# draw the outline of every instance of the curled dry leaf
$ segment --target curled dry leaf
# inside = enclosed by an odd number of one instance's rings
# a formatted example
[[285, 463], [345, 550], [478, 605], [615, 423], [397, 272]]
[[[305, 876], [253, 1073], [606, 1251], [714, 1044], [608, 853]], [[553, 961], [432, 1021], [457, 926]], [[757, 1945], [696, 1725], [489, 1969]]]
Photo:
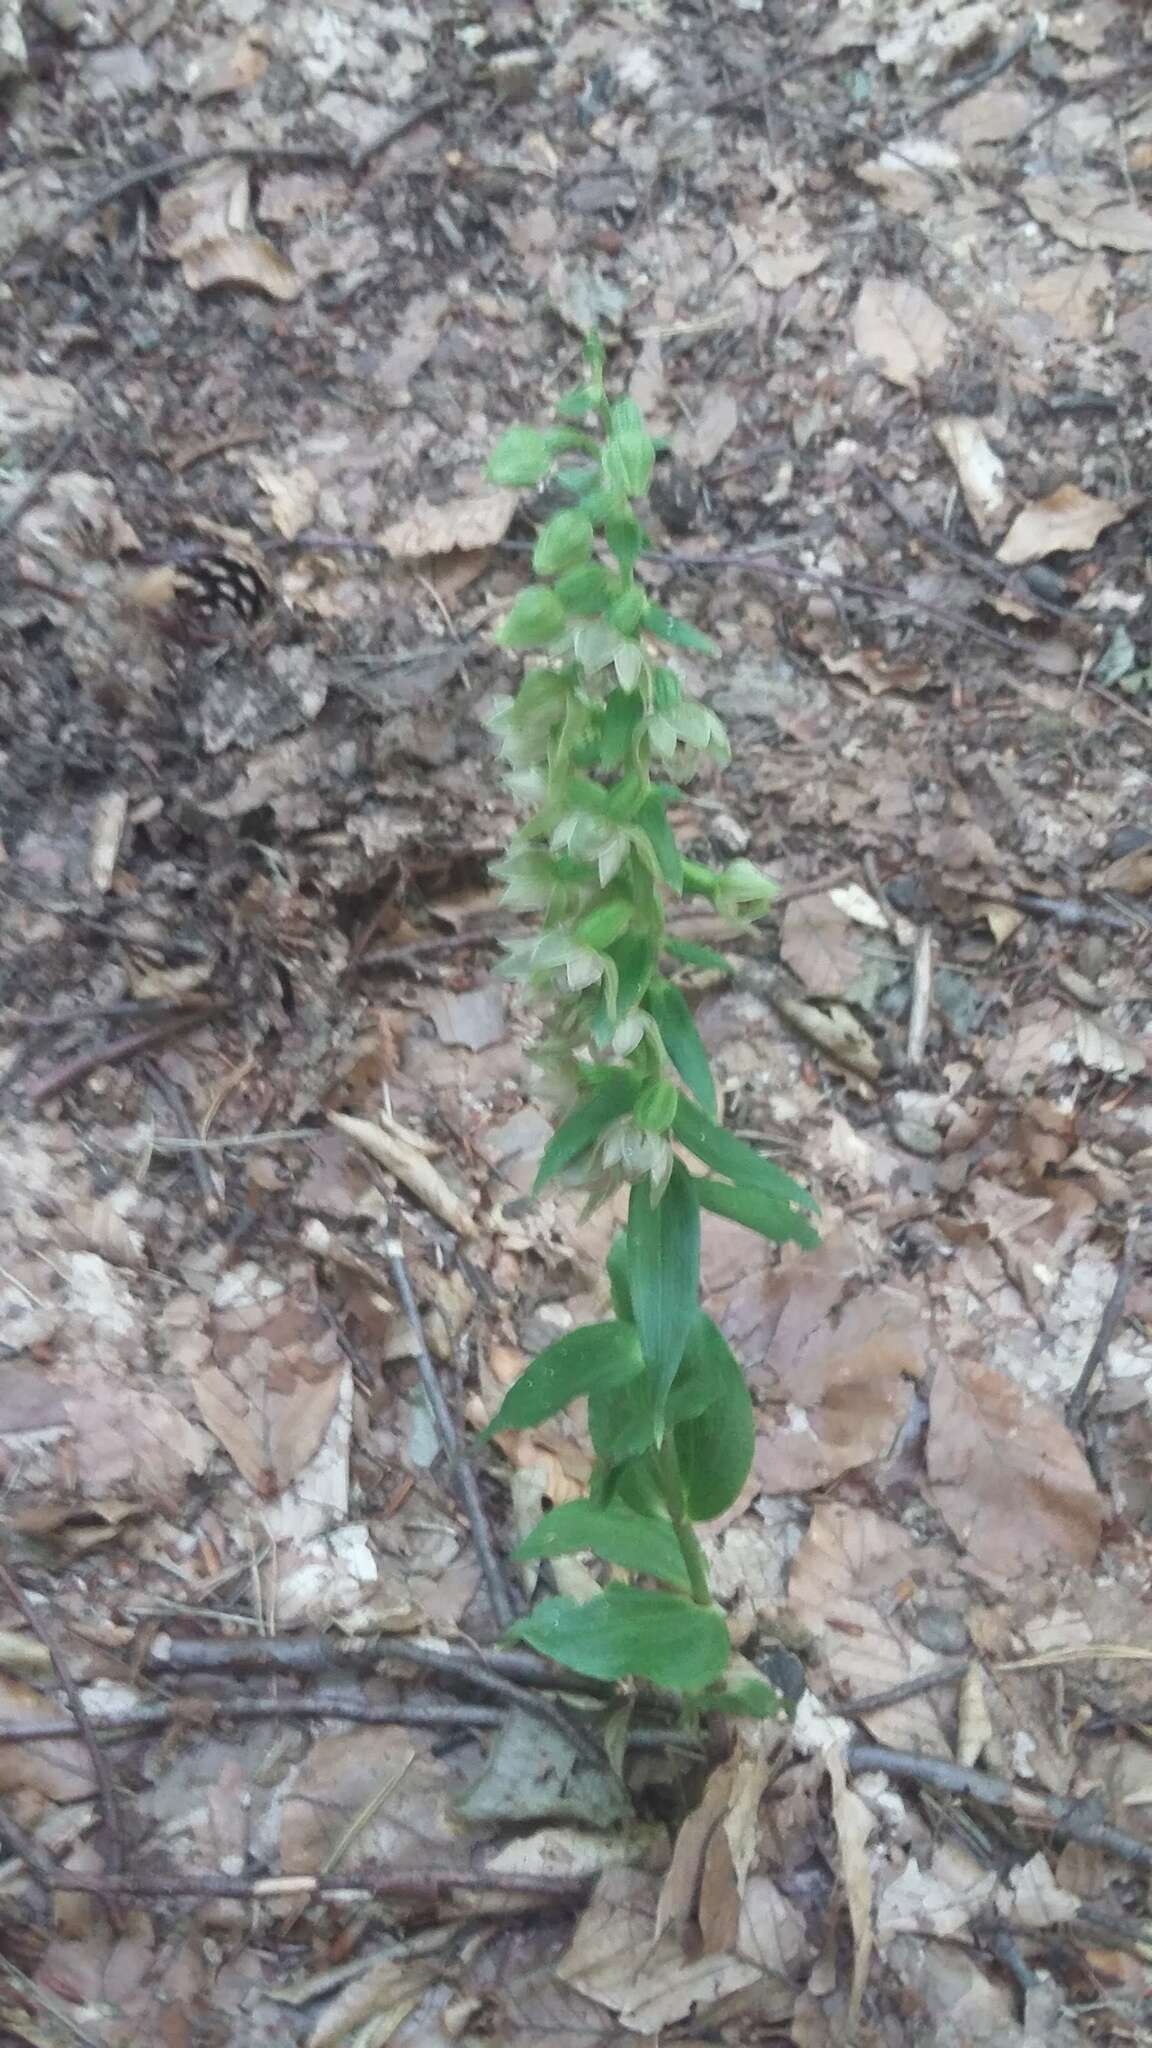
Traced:
[[1019, 566], [1058, 552], [1083, 552], [1092, 548], [1103, 531], [1126, 517], [1132, 506], [1096, 497], [1067, 482], [1043, 498], [1026, 504], [1014, 519], [997, 552], [997, 559], [1008, 566]]
[[280, 302], [291, 302], [300, 296], [304, 284], [289, 261], [265, 236], [251, 233], [205, 241], [182, 259], [182, 274], [190, 290], [201, 291], [225, 285], [234, 285], [258, 291]]
[[945, 415], [933, 422], [936, 438], [955, 468], [965, 502], [981, 540], [988, 544], [1001, 532], [1009, 517], [1010, 503], [1004, 463], [992, 448], [979, 420], [966, 415]]
[[745, 1888], [758, 1848], [758, 1818], [760, 1802], [771, 1777], [765, 1755], [746, 1748], [712, 1772], [701, 1799], [680, 1828], [657, 1904], [655, 1926], [658, 1937], [670, 1928], [681, 1934], [694, 1920], [701, 1949], [707, 1954], [720, 1954], [737, 1946]]
[[950, 352], [955, 332], [952, 322], [919, 285], [899, 278], [877, 277], [864, 281], [853, 314], [853, 343], [860, 354], [872, 361], [883, 376], [903, 388], [915, 389], [923, 378], [943, 366]]
[[1112, 249], [1129, 255], [1152, 252], [1152, 213], [1134, 200], [1118, 197], [1116, 187], [1103, 180], [1079, 176], [1074, 183], [1052, 176], [1043, 176], [1025, 180], [1020, 193], [1031, 215], [1065, 241], [1080, 249]]
[[408, 1142], [368, 1120], [331, 1111], [329, 1121], [387, 1170], [392, 1173], [436, 1215], [458, 1234], [467, 1236], [475, 1234], [476, 1225], [465, 1203], [448, 1185], [432, 1163]]
[[581, 1917], [571, 1943], [556, 1972], [559, 1979], [615, 2013], [629, 2030], [649, 2038], [691, 2016], [698, 2027], [706, 2026], [709, 2009], [721, 1999], [755, 1984], [762, 1974], [758, 1967], [733, 1954], [687, 1957], [671, 1932], [655, 1938], [656, 1880], [640, 1870], [626, 1869], [606, 1871]]
[[481, 492], [437, 506], [421, 500], [407, 515], [384, 529], [377, 537], [392, 559], [416, 559], [423, 556], [448, 554], [457, 550], [470, 551], [490, 546], [503, 539], [519, 502], [520, 492], [499, 488]]
[[863, 1799], [848, 1785], [843, 1753], [835, 1746], [826, 1753], [832, 1797], [832, 1810], [853, 1938], [853, 1968], [849, 2007], [849, 2028], [855, 2032], [868, 1979], [874, 1941], [872, 1921], [873, 1887], [867, 1844], [874, 1825], [873, 1816]]
[[1079, 1445], [1056, 1413], [1030, 1398], [1012, 1379], [978, 1361], [939, 1360], [931, 1389], [927, 1459], [935, 1506], [980, 1566], [1009, 1578], [1059, 1560], [1088, 1567], [1097, 1555], [1106, 1509]]

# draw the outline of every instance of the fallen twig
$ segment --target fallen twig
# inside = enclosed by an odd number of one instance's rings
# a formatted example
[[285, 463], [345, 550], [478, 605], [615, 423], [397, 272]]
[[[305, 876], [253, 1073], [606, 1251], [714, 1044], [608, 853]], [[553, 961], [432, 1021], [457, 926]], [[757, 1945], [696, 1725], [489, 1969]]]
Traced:
[[151, 1085], [171, 1112], [184, 1143], [182, 1149], [189, 1150], [192, 1170], [202, 1195], [207, 1214], [215, 1218], [221, 1214], [224, 1206], [221, 1188], [205, 1155], [204, 1148], [190, 1118], [179, 1089], [174, 1086], [156, 1062], [145, 1060], [142, 1068]]
[[0, 1562], [0, 1583], [48, 1654], [58, 1682], [68, 1702], [74, 1722], [73, 1734], [78, 1734], [88, 1752], [108, 1834], [108, 1857], [114, 1872], [123, 1868], [127, 1849], [115, 1784], [106, 1754], [96, 1740], [81, 1693], [49, 1623], [4, 1564]]
[[1130, 1217], [1112, 1291], [1104, 1309], [1099, 1326], [1083, 1367], [1066, 1405], [1065, 1418], [1069, 1429], [1078, 1430], [1082, 1424], [1089, 1401], [1093, 1379], [1105, 1360], [1125, 1309], [1127, 1294], [1135, 1265], [1138, 1236], [1144, 1221], [1142, 1213], [1138, 1210]]
[[[503, 1709], [470, 1703], [378, 1702], [345, 1692], [329, 1693], [318, 1691], [299, 1697], [267, 1696], [220, 1698], [197, 1695], [177, 1701], [140, 1703], [104, 1713], [88, 1714], [87, 1725], [94, 1735], [123, 1742], [168, 1727], [193, 1733], [210, 1724], [275, 1719], [297, 1720], [332, 1719], [363, 1725], [447, 1729], [487, 1729], [500, 1726], [506, 1718]], [[65, 1715], [53, 1720], [30, 1716], [0, 1721], [0, 1743], [76, 1739], [77, 1723]], [[700, 1753], [700, 1746], [671, 1728], [635, 1727], [626, 1734], [626, 1746], [635, 1749]]]
[[918, 934], [913, 961], [912, 992], [907, 1029], [906, 1064], [909, 1069], [918, 1069], [924, 1058], [931, 1013], [933, 949], [932, 930], [925, 925]]
[[922, 1672], [881, 1691], [857, 1697], [847, 1698], [836, 1702], [836, 1711], [855, 1716], [899, 1703], [927, 1692], [957, 1683], [968, 1668], [969, 1659], [962, 1659], [926, 1672]]
[[398, 1871], [367, 1867], [353, 1877], [307, 1874], [238, 1879], [206, 1873], [178, 1873], [168, 1876], [112, 1872], [100, 1875], [63, 1869], [44, 1853], [37, 1842], [5, 1814], [0, 1811], [0, 1838], [49, 1892], [81, 1893], [104, 1898], [126, 1897], [162, 1900], [186, 1897], [246, 1899], [253, 1902], [337, 1897], [347, 1903], [387, 1896], [437, 1900], [454, 1891], [482, 1892], [568, 1899], [585, 1894], [594, 1879], [589, 1872], [568, 1876], [459, 1869]]
[[1152, 1843], [1135, 1838], [1089, 1812], [1084, 1803], [1018, 1786], [983, 1771], [945, 1759], [919, 1756], [874, 1745], [853, 1743], [847, 1751], [847, 1767], [854, 1772], [877, 1770], [949, 1793], [969, 1797], [1012, 1812], [1020, 1821], [1102, 1850], [1139, 1867], [1152, 1869]]
[[436, 1367], [426, 1344], [419, 1312], [410, 1281], [402, 1243], [396, 1235], [389, 1235], [383, 1244], [384, 1255], [416, 1345], [416, 1362], [421, 1384], [449, 1470], [452, 1482], [467, 1517], [494, 1617], [501, 1632], [509, 1626], [519, 1610], [496, 1555], [474, 1468], [465, 1456], [457, 1427], [440, 1385]]
[[164, 1043], [200, 1023], [212, 1021], [228, 1012], [232, 1006], [229, 1002], [216, 1002], [193, 1009], [186, 1009], [151, 1026], [75, 1056], [55, 1069], [29, 1089], [27, 1099], [30, 1104], [37, 1105], [67, 1090], [102, 1066], [116, 1064]]

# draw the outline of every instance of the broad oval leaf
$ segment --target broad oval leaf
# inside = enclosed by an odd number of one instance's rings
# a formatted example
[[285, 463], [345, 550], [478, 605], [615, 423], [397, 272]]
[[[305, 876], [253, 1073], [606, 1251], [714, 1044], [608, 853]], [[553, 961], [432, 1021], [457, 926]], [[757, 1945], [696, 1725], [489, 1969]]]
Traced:
[[681, 1143], [706, 1165], [737, 1183], [811, 1211], [817, 1207], [814, 1198], [781, 1170], [705, 1115], [688, 1097], [683, 1096], [678, 1108], [674, 1131]]
[[683, 1358], [685, 1345], [699, 1313], [700, 1257], [700, 1220], [693, 1180], [681, 1161], [676, 1160], [661, 1199], [653, 1205], [650, 1180], [644, 1179], [632, 1185], [627, 1229], [628, 1279], [636, 1328], [654, 1388], [657, 1419], [662, 1415], [665, 1397]]
[[526, 487], [539, 483], [551, 465], [552, 455], [545, 433], [530, 427], [519, 426], [510, 428], [503, 434], [493, 453], [488, 466], [489, 479], [499, 484], [512, 487]]
[[568, 1116], [553, 1135], [542, 1156], [534, 1185], [534, 1192], [538, 1192], [586, 1150], [609, 1124], [632, 1108], [639, 1090], [639, 1079], [630, 1072], [622, 1069], [608, 1075], [590, 1098]]
[[635, 1327], [628, 1322], [614, 1321], [582, 1327], [563, 1336], [540, 1353], [507, 1392], [495, 1417], [482, 1433], [482, 1440], [502, 1431], [532, 1427], [561, 1411], [576, 1398], [623, 1385], [643, 1371], [643, 1359]]
[[587, 1676], [613, 1679], [636, 1676], [662, 1688], [698, 1693], [717, 1680], [729, 1661], [729, 1640], [724, 1618], [717, 1609], [698, 1606], [676, 1594], [629, 1588], [611, 1588], [582, 1604], [567, 1598], [549, 1598], [513, 1625], [508, 1637], [524, 1642], [555, 1661]]
[[705, 1113], [713, 1119], [716, 1114], [716, 1095], [710, 1063], [688, 1004], [681, 990], [674, 985], [661, 979], [650, 986], [645, 999], [645, 1007], [657, 1025], [667, 1054]]
[[751, 1469], [755, 1440], [755, 1420], [750, 1394], [739, 1364], [715, 1322], [701, 1314], [690, 1338], [694, 1369], [707, 1375], [715, 1389], [714, 1399], [697, 1415], [677, 1423], [673, 1432], [686, 1510], [692, 1521], [708, 1521], [725, 1512], [739, 1496]]
[[586, 1550], [609, 1563], [662, 1580], [667, 1584], [686, 1589], [689, 1583], [681, 1550], [670, 1521], [641, 1513], [621, 1504], [594, 1506], [588, 1501], [577, 1501], [548, 1512], [512, 1554], [518, 1560], [556, 1557]]
[[756, 1190], [700, 1177], [695, 1183], [698, 1200], [703, 1208], [741, 1224], [775, 1243], [795, 1242], [810, 1250], [819, 1245], [819, 1234], [805, 1216], [791, 1203]]
[[589, 1433], [597, 1455], [612, 1465], [645, 1454], [656, 1441], [653, 1380], [645, 1371], [624, 1384], [601, 1389], [590, 1395], [588, 1405]]

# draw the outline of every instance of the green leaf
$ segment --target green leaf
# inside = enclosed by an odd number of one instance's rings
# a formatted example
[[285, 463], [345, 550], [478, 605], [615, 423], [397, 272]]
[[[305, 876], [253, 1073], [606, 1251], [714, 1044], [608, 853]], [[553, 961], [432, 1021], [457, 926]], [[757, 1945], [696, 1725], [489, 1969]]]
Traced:
[[621, 1321], [634, 1321], [627, 1275], [627, 1241], [624, 1231], [617, 1231], [606, 1259], [606, 1269], [609, 1280], [614, 1311]]
[[551, 589], [537, 585], [520, 592], [511, 612], [498, 630], [495, 637], [500, 644], [515, 651], [545, 645], [556, 639], [567, 623], [567, 614], [563, 604]]
[[682, 991], [673, 984], [660, 979], [649, 987], [645, 1000], [645, 1008], [655, 1021], [669, 1057], [706, 1114], [714, 1118], [716, 1114], [716, 1095], [710, 1064], [691, 1011]]
[[568, 570], [559, 577], [554, 587], [555, 596], [566, 612], [580, 616], [599, 614], [610, 600], [614, 587], [614, 581], [603, 564], [598, 562], [589, 562]]
[[739, 1496], [751, 1468], [755, 1442], [755, 1420], [750, 1394], [739, 1364], [713, 1319], [701, 1314], [689, 1338], [694, 1368], [706, 1374], [716, 1390], [712, 1402], [698, 1415], [675, 1424], [674, 1439], [686, 1510], [692, 1521], [708, 1521], [725, 1512]]
[[601, 903], [575, 925], [575, 936], [581, 943], [600, 951], [610, 948], [626, 931], [632, 917], [632, 902], [619, 897]]
[[637, 1126], [644, 1131], [659, 1134], [668, 1130], [672, 1124], [680, 1091], [674, 1082], [668, 1079], [658, 1079], [643, 1090], [638, 1099], [633, 1115]]
[[607, 951], [617, 971], [618, 981], [616, 1000], [616, 1013], [625, 1015], [636, 1007], [655, 968], [655, 948], [652, 939], [639, 934], [630, 933], [616, 941]]
[[555, 411], [561, 417], [572, 419], [580, 419], [596, 407], [600, 394], [598, 386], [590, 384], [583, 384], [563, 393], [556, 402]]
[[658, 666], [653, 671], [652, 679], [653, 691], [653, 709], [658, 712], [667, 712], [680, 704], [683, 696], [683, 688], [681, 680], [675, 671], [665, 666]]
[[609, 420], [609, 432], [614, 437], [637, 433], [642, 434], [646, 433], [646, 422], [642, 411], [637, 402], [629, 396], [624, 396], [613, 403], [610, 409]]
[[692, 1179], [681, 1161], [676, 1161], [660, 1201], [653, 1205], [651, 1183], [647, 1178], [634, 1183], [630, 1195], [627, 1233], [629, 1281], [636, 1327], [654, 1388], [657, 1420], [662, 1416], [666, 1394], [681, 1363], [687, 1340], [699, 1313], [700, 1233], [699, 1210]]
[[551, 465], [552, 457], [546, 436], [537, 429], [519, 426], [507, 429], [496, 446], [488, 465], [488, 476], [493, 482], [510, 487], [526, 487], [534, 485], [542, 479]]
[[614, 1463], [598, 1459], [590, 1485], [600, 1505], [622, 1505], [647, 1518], [662, 1517], [666, 1514], [663, 1494], [656, 1475], [651, 1454], [646, 1453]]
[[593, 546], [594, 535], [591, 523], [578, 509], [559, 512], [550, 519], [539, 532], [533, 553], [533, 570], [539, 576], [554, 576], [586, 560]]
[[733, 969], [732, 962], [724, 955], [713, 949], [698, 943], [678, 938], [666, 937], [663, 943], [663, 950], [672, 957], [687, 965], [718, 971], [731, 975]]
[[586, 431], [569, 427], [545, 429], [543, 437], [551, 457], [569, 451], [578, 450], [594, 455], [599, 453], [599, 445], [595, 437]]
[[[647, 601], [642, 590], [634, 588], [624, 592], [614, 600], [609, 607], [607, 615], [610, 623], [623, 635], [630, 636], [634, 634], [641, 621]], [[637, 649], [637, 659], [642, 661], [642, 657]]]
[[507, 1634], [583, 1675], [611, 1679], [634, 1677], [677, 1691], [701, 1691], [722, 1674], [729, 1660], [728, 1634], [723, 1616], [717, 1609], [698, 1606], [678, 1595], [630, 1587], [613, 1587], [583, 1603], [558, 1597], [541, 1602], [531, 1614], [517, 1621]]
[[[710, 1365], [707, 1344], [693, 1341], [698, 1334], [694, 1324], [681, 1363], [668, 1394], [665, 1416], [668, 1426], [700, 1416], [716, 1397], [717, 1389]], [[703, 1320], [704, 1311], [698, 1313]]]
[[534, 1192], [539, 1193], [544, 1186], [588, 1148], [608, 1125], [632, 1109], [641, 1084], [634, 1074], [622, 1069], [610, 1071], [590, 1099], [584, 1102], [566, 1118], [554, 1134], [543, 1153], [534, 1184]]
[[531, 1428], [561, 1411], [577, 1398], [623, 1385], [643, 1371], [643, 1361], [636, 1331], [631, 1323], [615, 1321], [584, 1326], [565, 1335], [539, 1353], [505, 1395], [497, 1414], [482, 1433], [482, 1441], [502, 1431]]
[[638, 820], [652, 848], [661, 875], [670, 888], [678, 892], [681, 886], [682, 874], [682, 859], [666, 814], [662, 798], [656, 791], [652, 791], [640, 809]]
[[808, 1220], [789, 1203], [759, 1191], [701, 1177], [695, 1180], [697, 1196], [702, 1207], [747, 1227], [774, 1243], [794, 1242], [808, 1249], [817, 1247], [820, 1241], [818, 1233]]
[[655, 458], [654, 444], [645, 430], [631, 429], [613, 433], [609, 442], [604, 446], [601, 457], [602, 472], [609, 488], [623, 492], [628, 498], [643, 497], [648, 490]]
[[720, 651], [716, 643], [689, 623], [677, 619], [656, 605], [648, 605], [643, 621], [644, 629], [657, 638], [681, 648], [716, 656]]
[[654, 1390], [651, 1376], [645, 1372], [623, 1385], [599, 1390], [590, 1395], [588, 1403], [589, 1433], [597, 1455], [613, 1464], [639, 1457], [651, 1449], [655, 1442], [656, 1426], [653, 1402]]
[[621, 507], [618, 494], [604, 489], [600, 482], [600, 470], [588, 473], [588, 482], [592, 487], [581, 497], [578, 508], [589, 520], [595, 529], [604, 527], [607, 520]]
[[585, 335], [582, 345], [582, 357], [596, 381], [598, 391], [602, 390], [603, 382], [603, 374], [606, 362], [606, 346], [596, 329], [590, 329]]
[[[629, 576], [646, 543], [648, 536], [630, 508], [609, 509], [604, 517], [603, 526], [605, 540], [618, 562], [623, 575]], [[637, 617], [636, 624], [643, 611], [643, 604]]]
[[616, 688], [609, 695], [605, 703], [599, 755], [600, 765], [607, 772], [620, 766], [629, 754], [637, 726], [642, 716], [643, 708], [638, 692]]
[[512, 1553], [516, 1560], [552, 1558], [586, 1550], [611, 1564], [685, 1588], [688, 1584], [684, 1559], [669, 1521], [642, 1515], [623, 1505], [595, 1507], [586, 1501], [577, 1501], [549, 1512]]
[[763, 1719], [786, 1719], [788, 1714], [787, 1705], [782, 1695], [766, 1681], [750, 1677], [738, 1677], [728, 1684], [714, 1687], [701, 1697], [699, 1704], [701, 1711], [744, 1716]]
[[705, 1115], [687, 1096], [681, 1098], [674, 1127], [676, 1136], [690, 1152], [715, 1171], [744, 1186], [812, 1211], [816, 1208], [814, 1198], [781, 1170]]

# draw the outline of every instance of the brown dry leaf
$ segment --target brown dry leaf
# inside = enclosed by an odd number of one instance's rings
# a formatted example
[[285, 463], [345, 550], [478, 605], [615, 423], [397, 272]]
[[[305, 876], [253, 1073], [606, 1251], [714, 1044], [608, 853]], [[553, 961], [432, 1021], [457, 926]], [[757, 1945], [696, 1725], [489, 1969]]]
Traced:
[[845, 1070], [851, 1084], [857, 1076], [856, 1092], [870, 1094], [871, 1090], [863, 1084], [877, 1080], [881, 1071], [881, 1061], [864, 1026], [848, 1008], [834, 1001], [821, 1010], [778, 989], [773, 996], [775, 1008], [803, 1035], [816, 1045], [835, 1063]]
[[1152, 891], [1152, 844], [1135, 849], [1112, 862], [1093, 877], [1092, 888], [1117, 890], [1134, 895], [1141, 895]]
[[779, 292], [818, 269], [828, 255], [827, 246], [813, 239], [811, 226], [801, 210], [794, 205], [765, 207], [753, 230], [741, 224], [732, 228], [731, 235], [737, 261], [746, 267], [765, 290]]
[[262, 43], [248, 35], [234, 40], [205, 47], [198, 56], [191, 70], [186, 89], [193, 101], [200, 103], [213, 98], [247, 90], [264, 76], [269, 64], [268, 51]]
[[[0, 1794], [31, 1792], [58, 1804], [89, 1798], [96, 1788], [91, 1757], [83, 1741], [69, 1738], [38, 1743], [31, 1741], [0, 1741]], [[60, 1719], [60, 1709], [35, 1688], [10, 1675], [0, 1674], [0, 1732], [7, 1723], [40, 1719], [54, 1723]]]
[[810, 993], [817, 996], [849, 996], [861, 977], [863, 947], [868, 943], [862, 930], [835, 903], [827, 891], [797, 899], [785, 908], [781, 938], [781, 958]]
[[[949, 1576], [951, 1560], [941, 1546], [918, 1544], [910, 1532], [863, 1507], [821, 1502], [816, 1509], [792, 1567], [789, 1585], [789, 1609], [818, 1638], [823, 1666], [849, 1697], [884, 1690], [937, 1665], [938, 1658], [916, 1641], [902, 1621], [901, 1606], [911, 1588]], [[941, 1757], [951, 1757], [949, 1703], [939, 1694], [928, 1694], [872, 1711], [862, 1717], [878, 1742]]]
[[1152, 213], [1134, 200], [1118, 197], [1115, 186], [1104, 180], [1081, 176], [1071, 183], [1050, 175], [1027, 179], [1020, 189], [1024, 203], [1035, 219], [1050, 228], [1060, 238], [1081, 249], [1112, 249], [1129, 255], [1152, 252]]
[[959, 1842], [942, 1842], [935, 1847], [925, 1868], [913, 1856], [881, 1890], [877, 1901], [876, 1928], [878, 1940], [884, 1949], [900, 1933], [927, 1935], [939, 1940], [951, 1940], [964, 1933], [975, 1918], [985, 1912], [996, 1891], [996, 1876]]
[[256, 290], [280, 302], [289, 302], [299, 298], [304, 284], [290, 262], [267, 238], [254, 232], [201, 243], [181, 261], [185, 284], [194, 291], [203, 291], [223, 285], [235, 285]]
[[923, 377], [944, 366], [956, 335], [952, 322], [919, 285], [899, 278], [874, 277], [864, 282], [853, 313], [853, 344], [860, 354], [874, 362], [881, 374], [902, 388], [915, 389]]
[[730, 392], [717, 385], [705, 395], [699, 411], [689, 423], [678, 428], [672, 439], [673, 451], [678, 459], [697, 469], [708, 469], [734, 432], [740, 422], [740, 409]]
[[399, 1871], [434, 1868], [437, 1862], [459, 1868], [462, 1862], [460, 1832], [450, 1817], [449, 1800], [460, 1784], [448, 1764], [435, 1756], [411, 1729], [383, 1728], [347, 1729], [315, 1742], [286, 1787], [280, 1819], [280, 1856], [285, 1873], [312, 1872], [329, 1868], [334, 1853], [346, 1842], [338, 1867], [352, 1873], [367, 1863]]
[[1058, 552], [1079, 552], [1091, 549], [1102, 532], [1127, 516], [1132, 503], [1118, 503], [1086, 493], [1076, 485], [1068, 482], [1041, 499], [1026, 504], [1014, 519], [997, 552], [996, 559], [1010, 566], [1019, 566]]
[[896, 211], [911, 215], [923, 214], [941, 194], [943, 179], [959, 170], [961, 161], [958, 151], [950, 144], [935, 137], [910, 135], [871, 160], [860, 165], [855, 173], [862, 181], [880, 192], [885, 203]]
[[378, 1960], [359, 1973], [334, 1998], [307, 2039], [307, 2048], [347, 2048], [356, 2041], [383, 2048], [404, 2020], [412, 2013], [428, 1988], [441, 1975], [441, 1966], [418, 1957]]
[[965, 502], [981, 539], [988, 545], [1001, 532], [1009, 517], [1010, 503], [1004, 463], [991, 447], [980, 421], [967, 415], [945, 415], [934, 421], [934, 434], [956, 470]]
[[458, 550], [469, 552], [489, 547], [504, 537], [519, 502], [520, 493], [509, 489], [492, 489], [436, 506], [422, 500], [404, 517], [384, 529], [377, 537], [392, 559], [407, 560], [429, 555], [444, 555]]
[[1016, 1012], [1013, 1026], [1005, 1037], [984, 1047], [984, 1070], [988, 1080], [1005, 1094], [1031, 1093], [1037, 1080], [1071, 1063], [1075, 1056], [1075, 1034], [1076, 1012], [1053, 998], [1041, 998], [1023, 1006]]
[[758, 1848], [758, 1807], [771, 1777], [765, 1755], [747, 1746], [711, 1773], [698, 1805], [680, 1827], [657, 1905], [654, 1930], [659, 1937], [669, 1928], [680, 1934], [692, 1924], [698, 1931], [699, 1945], [705, 1954], [723, 1953], [737, 1946], [745, 1888]]
[[835, 1745], [826, 1753], [832, 1797], [832, 1811], [853, 1939], [853, 1968], [849, 2007], [849, 2025], [855, 2032], [868, 1979], [873, 1949], [873, 1882], [867, 1845], [875, 1824], [873, 1814], [860, 1796], [848, 1785], [844, 1757]]
[[1007, 1577], [1031, 1572], [1057, 1558], [1087, 1567], [1096, 1558], [1106, 1511], [1082, 1451], [1061, 1418], [1032, 1399], [1006, 1375], [977, 1362], [943, 1358], [938, 1362], [931, 1391], [927, 1459], [934, 1503], [960, 1542], [982, 1567]]
[[286, 539], [293, 540], [316, 520], [320, 486], [318, 479], [308, 467], [301, 465], [286, 469], [260, 456], [251, 459], [250, 467], [256, 483], [269, 499], [269, 512], [275, 529]]
[[203, 1419], [254, 1491], [266, 1498], [280, 1494], [318, 1452], [335, 1412], [347, 1367], [333, 1331], [317, 1310], [312, 1267], [300, 1268], [287, 1287], [279, 1277], [248, 1262], [229, 1275], [228, 1298], [213, 1309], [210, 1320], [210, 1357], [193, 1369], [192, 1386]]
[[558, 1978], [615, 2013], [629, 2030], [649, 2038], [691, 2016], [698, 2027], [707, 2025], [709, 2010], [716, 2002], [759, 1981], [761, 1969], [735, 1955], [686, 1957], [671, 1932], [655, 1938], [657, 1880], [636, 1869], [606, 1871], [580, 1918], [571, 1943], [555, 1972]]
[[1086, 259], [1022, 279], [1019, 288], [1020, 301], [1027, 310], [1042, 317], [1058, 335], [1071, 340], [1091, 341], [1100, 336], [1103, 312], [1113, 283], [1106, 259], [1097, 252]]
[[957, 1761], [966, 1766], [975, 1766], [984, 1754], [993, 1738], [994, 1728], [985, 1694], [983, 1674], [979, 1665], [973, 1661], [967, 1668], [961, 1681], [958, 1693]]
[[874, 696], [894, 690], [914, 695], [935, 680], [933, 669], [925, 663], [911, 660], [894, 660], [869, 649], [856, 649], [834, 656], [820, 649], [822, 664], [832, 675], [850, 675], [862, 682]]
[[910, 1384], [925, 1372], [918, 1306], [912, 1296], [894, 1287], [859, 1288], [859, 1264], [846, 1238], [834, 1237], [784, 1270], [770, 1270], [765, 1263], [738, 1282], [726, 1301], [710, 1296], [707, 1305], [741, 1358], [758, 1361], [749, 1373], [761, 1418], [754, 1471], [761, 1487], [770, 1493], [794, 1493], [825, 1485], [844, 1472], [874, 1462], [888, 1453], [910, 1405]]
[[437, 1216], [460, 1235], [473, 1236], [477, 1227], [466, 1204], [450, 1187], [426, 1156], [403, 1138], [373, 1122], [331, 1111], [328, 1120], [406, 1186]]

